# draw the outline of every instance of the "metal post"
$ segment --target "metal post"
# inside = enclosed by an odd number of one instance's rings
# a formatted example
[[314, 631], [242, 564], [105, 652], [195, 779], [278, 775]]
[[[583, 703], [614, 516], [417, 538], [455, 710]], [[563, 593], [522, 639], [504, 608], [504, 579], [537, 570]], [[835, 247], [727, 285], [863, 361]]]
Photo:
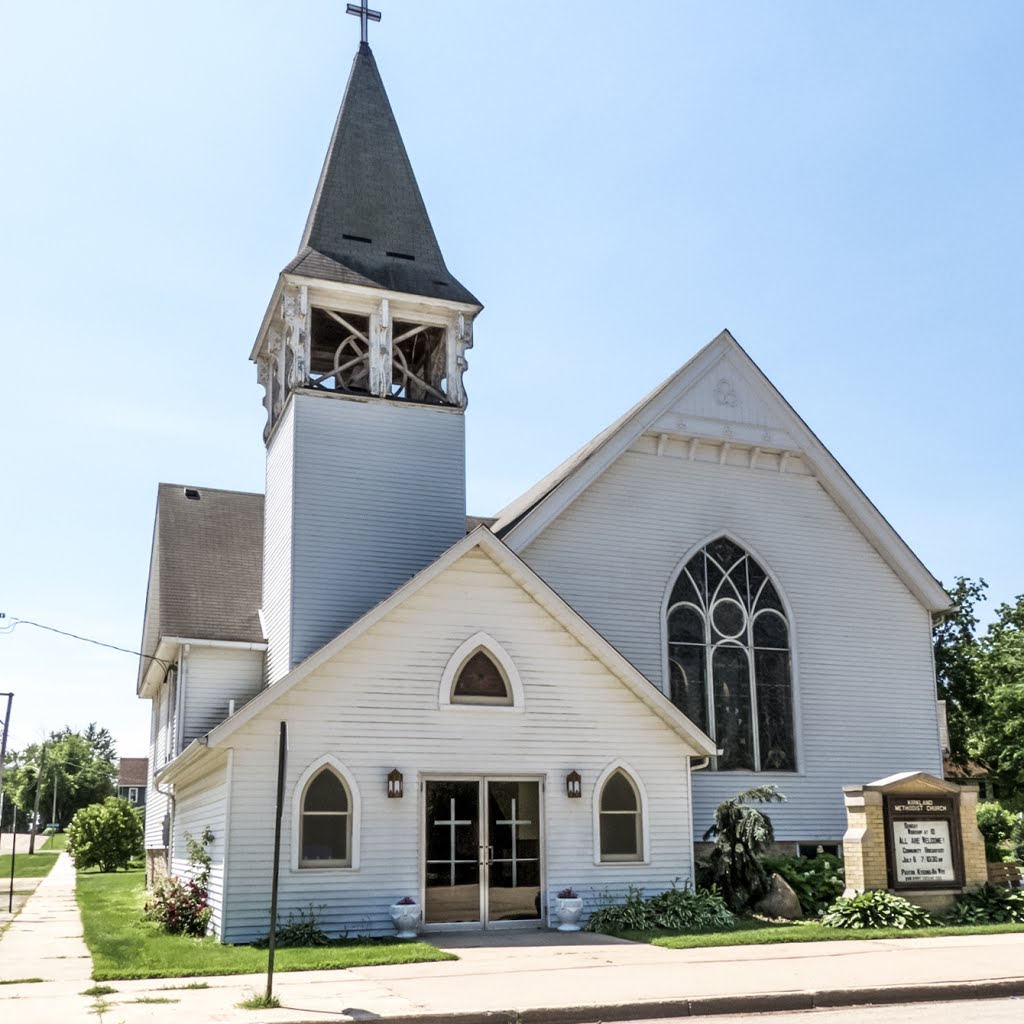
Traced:
[[280, 722], [280, 729], [275, 827], [269, 935], [268, 940], [268, 966], [266, 996], [268, 1003], [272, 997], [276, 933], [280, 853], [286, 754], [287, 748], [287, 722]]
[[32, 855], [35, 851], [35, 841], [38, 825], [39, 806], [41, 793], [41, 789], [45, 759], [46, 743], [44, 742], [41, 747], [38, 770], [33, 813], [33, 817], [30, 826], [29, 854]]
[[18, 808], [16, 803], [12, 801], [12, 809], [13, 811], [11, 833], [12, 841], [11, 864], [11, 868], [9, 888], [9, 913], [13, 913], [13, 898], [15, 871], [15, 863], [17, 832], [16, 830], [17, 812]]
[[7, 697], [7, 705], [6, 712], [3, 722], [2, 738], [0, 736], [0, 819], [2, 819], [3, 793], [3, 783], [4, 765], [6, 753], [13, 696], [13, 691], [2, 695]]
[[53, 795], [52, 811], [50, 821], [50, 823], [56, 823], [57, 797], [57, 784], [58, 774], [55, 766], [53, 776], [53, 786], [54, 790]]

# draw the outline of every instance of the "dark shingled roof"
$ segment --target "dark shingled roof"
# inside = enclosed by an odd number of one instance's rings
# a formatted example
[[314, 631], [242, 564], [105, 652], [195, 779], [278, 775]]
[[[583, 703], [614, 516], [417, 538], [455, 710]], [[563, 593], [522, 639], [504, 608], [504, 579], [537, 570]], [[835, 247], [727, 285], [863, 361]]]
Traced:
[[479, 305], [475, 297], [448, 272], [372, 53], [367, 44], [361, 44], [354, 63], [296, 260], [285, 267], [285, 272]]
[[[143, 637], [143, 654], [151, 656], [162, 637], [258, 642], [264, 641], [258, 615], [261, 599], [264, 508], [264, 495], [161, 483], [158, 494]], [[186, 491], [199, 493], [199, 500], [188, 499]], [[139, 676], [145, 670], [145, 658]]]
[[124, 758], [120, 758], [117, 785], [122, 786], [146, 786], [148, 773], [148, 758]]

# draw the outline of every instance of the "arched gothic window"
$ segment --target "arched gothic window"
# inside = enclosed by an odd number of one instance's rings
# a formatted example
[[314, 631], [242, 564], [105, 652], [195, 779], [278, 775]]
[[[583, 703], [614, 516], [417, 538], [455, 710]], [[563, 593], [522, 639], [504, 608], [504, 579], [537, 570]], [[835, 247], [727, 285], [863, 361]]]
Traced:
[[501, 669], [491, 657], [483, 649], [479, 649], [464, 662], [456, 674], [451, 693], [451, 703], [509, 705], [513, 704], [512, 695], [508, 681]]
[[313, 776], [305, 788], [301, 806], [301, 839], [299, 864], [303, 867], [346, 867], [352, 864], [352, 802], [345, 784], [334, 771], [326, 767]]
[[631, 778], [621, 769], [617, 769], [607, 778], [600, 792], [599, 805], [599, 848], [601, 861], [639, 861], [643, 859], [643, 845], [642, 812], [640, 796]]
[[792, 771], [796, 769], [789, 627], [779, 593], [761, 566], [733, 541], [723, 537], [712, 541], [689, 560], [674, 584], [668, 605], [667, 626], [671, 700], [696, 724], [712, 737], [724, 752], [714, 760], [719, 770]]

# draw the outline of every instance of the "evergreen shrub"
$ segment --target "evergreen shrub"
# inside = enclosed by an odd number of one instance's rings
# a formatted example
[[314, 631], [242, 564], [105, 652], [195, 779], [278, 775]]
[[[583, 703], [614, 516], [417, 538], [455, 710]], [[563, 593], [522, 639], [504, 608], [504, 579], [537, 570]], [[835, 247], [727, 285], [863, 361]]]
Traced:
[[850, 929], [870, 929], [881, 928], [910, 929], [926, 927], [936, 924], [927, 912], [904, 898], [884, 890], [872, 890], [849, 897], [841, 897], [832, 904], [821, 919], [821, 924], [831, 928]]
[[752, 788], [724, 801], [716, 808], [714, 822], [703, 836], [704, 841], [715, 839], [715, 846], [702, 868], [701, 882], [708, 886], [717, 886], [730, 910], [739, 914], [766, 894], [770, 887], [768, 875], [760, 860], [774, 840], [773, 827], [769, 816], [750, 804], [755, 803], [783, 802], [785, 798], [773, 784]]

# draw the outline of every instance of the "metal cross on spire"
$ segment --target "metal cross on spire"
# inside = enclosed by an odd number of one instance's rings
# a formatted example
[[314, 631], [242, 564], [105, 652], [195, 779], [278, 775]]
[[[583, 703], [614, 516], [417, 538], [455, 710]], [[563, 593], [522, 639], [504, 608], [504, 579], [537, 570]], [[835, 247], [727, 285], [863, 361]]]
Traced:
[[381, 22], [381, 14], [379, 11], [371, 10], [368, 5], [368, 0], [361, 0], [361, 4], [347, 3], [347, 14], [360, 17], [361, 21], [361, 42], [365, 44], [368, 43], [368, 22], [371, 20], [375, 22]]

